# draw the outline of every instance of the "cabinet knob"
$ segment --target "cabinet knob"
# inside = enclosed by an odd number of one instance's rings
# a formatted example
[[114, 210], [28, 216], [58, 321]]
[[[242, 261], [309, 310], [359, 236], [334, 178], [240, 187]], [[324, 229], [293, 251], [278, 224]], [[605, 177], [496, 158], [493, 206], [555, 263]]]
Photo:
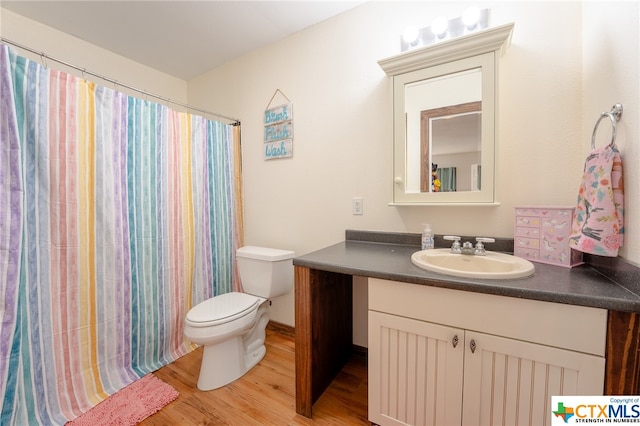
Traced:
[[452, 344], [453, 348], [456, 348], [459, 342], [459, 339], [457, 335], [454, 335], [452, 339]]
[[476, 339], [471, 339], [470, 344], [470, 348], [472, 353], [475, 353], [477, 346], [475, 340]]

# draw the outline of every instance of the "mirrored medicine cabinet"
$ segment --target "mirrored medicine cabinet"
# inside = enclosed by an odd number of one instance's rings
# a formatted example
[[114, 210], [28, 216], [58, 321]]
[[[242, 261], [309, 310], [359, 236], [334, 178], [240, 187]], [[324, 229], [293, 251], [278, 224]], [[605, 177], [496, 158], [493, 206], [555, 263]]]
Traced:
[[393, 205], [498, 205], [495, 195], [495, 171], [497, 112], [496, 103], [498, 79], [498, 61], [505, 49], [514, 25], [506, 24], [406, 52], [377, 62], [392, 79], [393, 93]]

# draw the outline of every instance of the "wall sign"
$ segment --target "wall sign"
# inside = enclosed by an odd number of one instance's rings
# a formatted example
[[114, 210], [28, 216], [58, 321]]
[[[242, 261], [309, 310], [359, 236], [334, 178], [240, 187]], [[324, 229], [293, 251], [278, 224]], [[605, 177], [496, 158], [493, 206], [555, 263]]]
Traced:
[[[265, 160], [293, 157], [293, 114], [292, 105], [288, 98], [277, 88], [265, 110], [264, 115], [264, 139], [263, 154]], [[278, 91], [289, 102], [273, 107], [269, 107]]]

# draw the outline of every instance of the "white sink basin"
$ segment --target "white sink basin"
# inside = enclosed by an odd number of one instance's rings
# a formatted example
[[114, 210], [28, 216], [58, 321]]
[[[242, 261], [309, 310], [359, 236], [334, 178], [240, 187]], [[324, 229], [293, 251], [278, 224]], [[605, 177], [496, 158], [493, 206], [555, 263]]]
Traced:
[[413, 264], [428, 271], [459, 277], [494, 279], [508, 279], [528, 277], [534, 274], [535, 269], [533, 264], [527, 260], [507, 254], [487, 251], [485, 256], [454, 254], [448, 249], [433, 249], [415, 252], [411, 258]]

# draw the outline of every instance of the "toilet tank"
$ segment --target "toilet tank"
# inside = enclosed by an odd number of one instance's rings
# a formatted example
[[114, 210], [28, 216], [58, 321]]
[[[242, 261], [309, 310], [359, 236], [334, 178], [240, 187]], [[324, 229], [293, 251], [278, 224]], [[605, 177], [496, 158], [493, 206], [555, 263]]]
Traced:
[[294, 251], [252, 246], [246, 246], [238, 249], [236, 253], [236, 260], [238, 264], [239, 273], [243, 288], [245, 292], [259, 297], [270, 298], [284, 295], [290, 292], [293, 287], [294, 274], [292, 260], [294, 256]]

